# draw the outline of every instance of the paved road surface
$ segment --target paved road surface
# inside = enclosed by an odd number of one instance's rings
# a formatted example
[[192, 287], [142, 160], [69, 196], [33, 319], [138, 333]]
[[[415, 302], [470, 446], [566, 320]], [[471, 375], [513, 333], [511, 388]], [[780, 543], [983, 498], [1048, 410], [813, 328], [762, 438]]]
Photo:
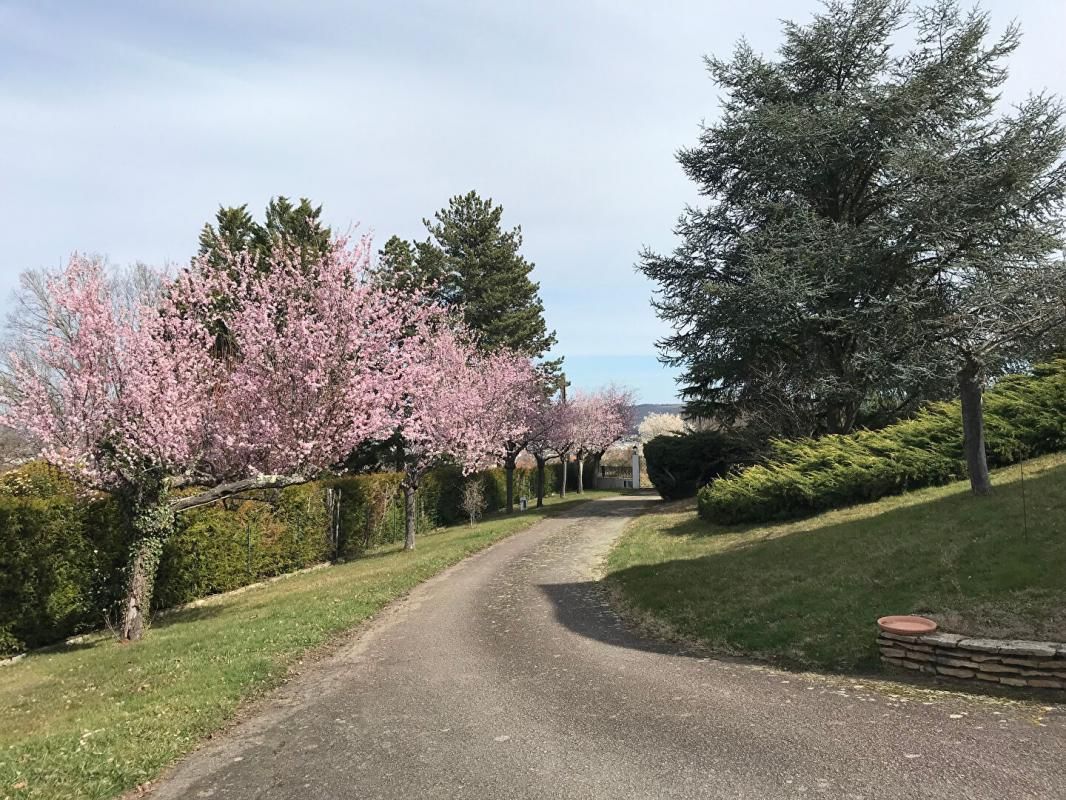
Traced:
[[794, 674], [672, 653], [627, 633], [593, 584], [593, 570], [629, 518], [646, 508], [651, 498], [623, 497], [599, 500], [543, 522], [434, 578], [385, 612], [339, 652], [290, 683], [258, 713], [179, 765], [152, 797], [273, 799], [371, 798], [754, 798], [1066, 798], [1066, 715], [1063, 708], [976, 701], [959, 695], [900, 691], [872, 682]]

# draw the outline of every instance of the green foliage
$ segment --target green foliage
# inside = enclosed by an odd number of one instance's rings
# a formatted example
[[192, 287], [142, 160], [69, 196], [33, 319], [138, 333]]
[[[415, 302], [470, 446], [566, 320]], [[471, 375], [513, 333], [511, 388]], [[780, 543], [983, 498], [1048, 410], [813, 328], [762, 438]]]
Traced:
[[180, 516], [178, 529], [165, 545], [160, 566], [154, 603], [156, 608], [168, 608], [211, 594], [232, 590], [249, 583], [282, 574], [327, 560], [334, 554], [322, 486], [307, 484], [278, 491], [257, 493], [246, 499], [236, 499], [194, 509]]
[[59, 472], [37, 461], [0, 477], [0, 654], [18, 651], [24, 646], [40, 645], [68, 635], [101, 626], [104, 621], [103, 610], [111, 608], [121, 594], [114, 576], [121, 576], [127, 542], [117, 502], [107, 496], [82, 492]]
[[236, 252], [251, 251], [262, 261], [268, 257], [275, 246], [283, 244], [296, 247], [304, 259], [310, 259], [327, 251], [330, 246], [331, 230], [321, 223], [322, 206], [313, 206], [306, 197], [295, 204], [283, 195], [270, 200], [266, 208], [264, 223], [257, 223], [248, 211], [247, 204], [236, 207], [219, 207], [214, 225], [206, 223], [200, 234], [200, 255], [205, 256], [212, 265], [219, 266], [225, 263], [224, 251]]
[[671, 500], [695, 496], [700, 488], [737, 465], [752, 463], [752, 447], [739, 434], [718, 430], [708, 430], [656, 436], [644, 445], [644, 453], [649, 479], [664, 499]]
[[[404, 539], [403, 501], [399, 473], [377, 473], [344, 477], [277, 490], [264, 490], [179, 514], [175, 531], [163, 545], [153, 600], [154, 609], [168, 608], [332, 559], [354, 560], [372, 548]], [[36, 462], [0, 476], [0, 654], [40, 646], [72, 634], [101, 627], [107, 620], [117, 621], [117, 605], [123, 594], [131, 535], [117, 498], [86, 492], [44, 463]], [[463, 475], [457, 468], [443, 468], [427, 473], [419, 489], [419, 533], [466, 519], [462, 504]], [[502, 509], [505, 495], [505, 472], [496, 468], [473, 476], [484, 484], [487, 511]], [[516, 493], [535, 496], [535, 470], [516, 469]]]
[[420, 274], [439, 279], [443, 301], [462, 306], [465, 320], [479, 335], [481, 344], [489, 350], [505, 346], [535, 357], [542, 356], [555, 344], [555, 335], [546, 328], [538, 284], [529, 278], [534, 265], [521, 255], [522, 236], [520, 226], [505, 232], [501, 225], [503, 209], [472, 191], [450, 199], [448, 207], [437, 212], [433, 221], [424, 220], [432, 239], [417, 246], [417, 261]]
[[[729, 58], [707, 58], [707, 67], [722, 99], [722, 110], [677, 157], [708, 205], [686, 208], [675, 230], [682, 242], [672, 253], [643, 252], [639, 268], [659, 285], [655, 309], [675, 330], [661, 342], [668, 363], [683, 367], [689, 411], [788, 437], [850, 432], [868, 422], [899, 420], [927, 401], [950, 398], [961, 359], [972, 358], [993, 375], [1039, 351], [1031, 339], [1062, 314], [1061, 215], [1066, 184], [1062, 106], [1055, 98], [1037, 94], [1003, 115], [996, 103], [1020, 34], [1014, 24], [995, 37], [987, 14], [950, 0], [913, 5], [905, 0], [831, 0], [806, 23], [785, 22], [777, 57], [763, 57], [742, 40]], [[904, 27], [914, 38], [903, 51], [900, 32]]]
[[[914, 418], [874, 431], [864, 430], [846, 435], [775, 441], [765, 462], [710, 484], [699, 492], [699, 512], [702, 519], [725, 524], [785, 519], [872, 500], [913, 489], [947, 483], [965, 476], [959, 403], [935, 403], [921, 410]], [[1035, 368], [1033, 374], [1002, 377], [985, 395], [986, 440], [990, 466], [1004, 466], [1032, 456], [1066, 449], [1066, 359]]]
[[[373, 279], [377, 284], [403, 291], [425, 288], [432, 284], [441, 284], [442, 276], [438, 254], [427, 254], [426, 245], [422, 243], [415, 245], [395, 235], [388, 239], [383, 247], [378, 253], [378, 260], [372, 271]], [[447, 300], [442, 296], [437, 297], [441, 300]]]

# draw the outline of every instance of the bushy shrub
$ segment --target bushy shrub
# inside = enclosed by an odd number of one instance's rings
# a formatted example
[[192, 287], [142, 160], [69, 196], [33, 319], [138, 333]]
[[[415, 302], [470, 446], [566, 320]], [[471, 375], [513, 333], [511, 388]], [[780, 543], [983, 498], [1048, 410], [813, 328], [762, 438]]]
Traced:
[[657, 436], [644, 444], [644, 454], [649, 479], [664, 499], [671, 500], [695, 496], [700, 487], [724, 474], [733, 466], [751, 463], [755, 455], [752, 446], [738, 433], [715, 430], [707, 430]]
[[116, 504], [107, 496], [82, 491], [56, 471], [38, 462], [0, 476], [0, 654], [14, 652], [26, 646], [42, 645], [71, 634], [102, 626], [105, 612], [117, 599], [113, 574], [123, 560], [126, 544]]
[[[966, 474], [962, 445], [961, 417], [958, 402], [930, 404], [914, 417], [873, 432], [867, 430], [815, 439], [784, 440], [774, 441], [765, 462], [713, 482], [699, 492], [699, 511], [701, 518], [720, 523], [759, 522], [801, 516], [963, 478]], [[989, 466], [1003, 466], [1041, 454], [1066, 449], [1066, 359], [1036, 368], [1031, 375], [1014, 375], [1002, 378], [985, 394], [985, 429]]]

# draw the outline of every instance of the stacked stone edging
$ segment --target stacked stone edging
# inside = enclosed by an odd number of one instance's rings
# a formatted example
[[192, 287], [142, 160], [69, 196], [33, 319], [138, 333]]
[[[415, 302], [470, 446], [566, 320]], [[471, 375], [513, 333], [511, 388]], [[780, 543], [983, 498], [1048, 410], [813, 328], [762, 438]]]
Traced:
[[914, 636], [901, 635], [880, 631], [878, 639], [882, 662], [889, 665], [932, 674], [999, 685], [1045, 689], [1066, 689], [1066, 644], [1047, 642], [974, 638], [939, 632]]

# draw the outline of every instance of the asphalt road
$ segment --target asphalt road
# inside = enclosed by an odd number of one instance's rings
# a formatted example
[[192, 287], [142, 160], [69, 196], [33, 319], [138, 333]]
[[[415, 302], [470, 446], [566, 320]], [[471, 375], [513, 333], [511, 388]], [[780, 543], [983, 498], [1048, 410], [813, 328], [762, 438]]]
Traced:
[[606, 605], [594, 579], [596, 566], [628, 519], [646, 507], [651, 498], [620, 497], [595, 501], [513, 537], [427, 582], [379, 616], [333, 655], [283, 687], [246, 720], [177, 766], [153, 794], [154, 798], [312, 799], [317, 798], [749, 798], [1066, 798], [1066, 708], [1012, 703], [847, 678], [807, 675], [684, 655], [633, 636]]

